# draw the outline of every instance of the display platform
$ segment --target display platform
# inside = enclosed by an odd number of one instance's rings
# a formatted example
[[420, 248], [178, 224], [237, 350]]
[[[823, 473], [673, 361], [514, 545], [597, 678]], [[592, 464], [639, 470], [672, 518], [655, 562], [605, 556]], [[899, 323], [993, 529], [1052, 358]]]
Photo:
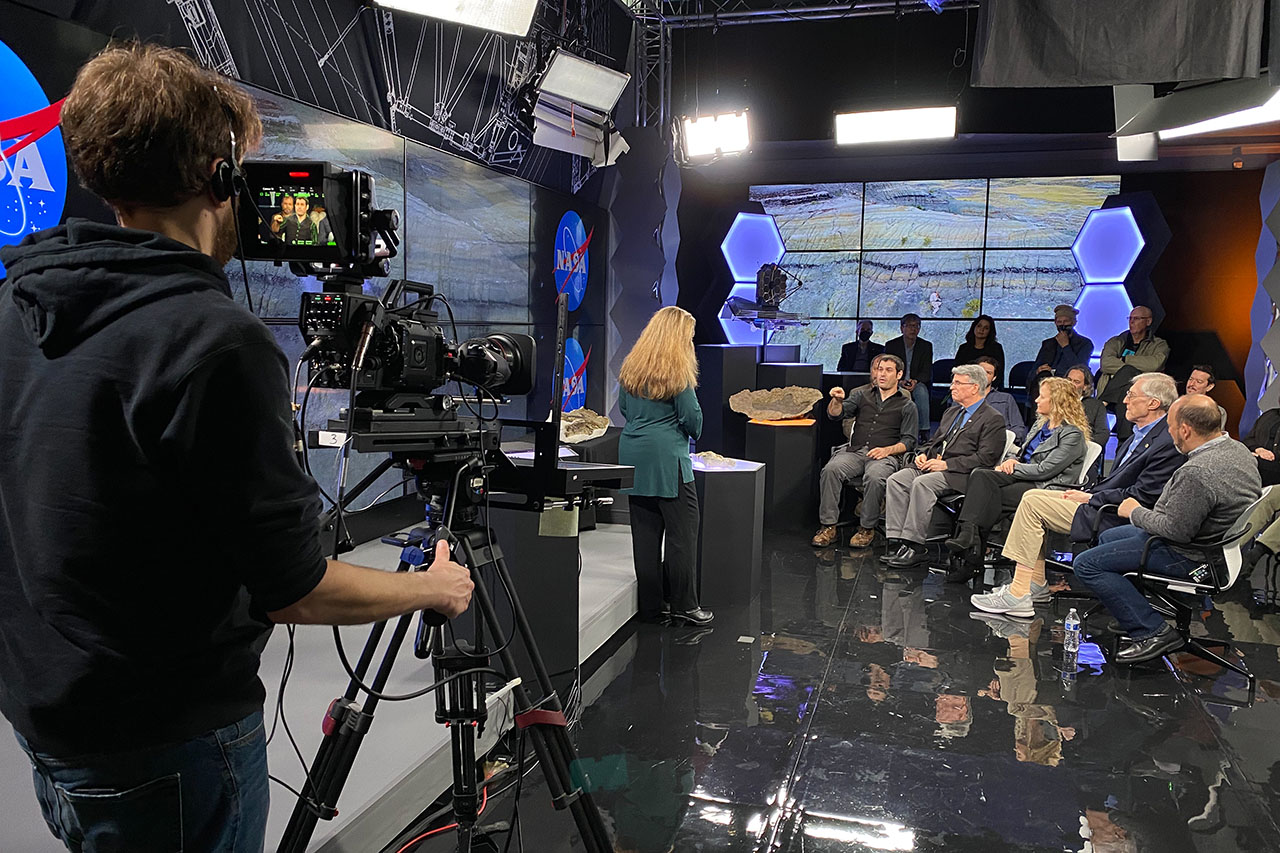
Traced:
[[723, 605], [748, 602], [759, 593], [760, 581], [766, 477], [765, 464], [736, 458], [710, 465], [696, 456], [693, 460], [695, 481], [701, 510], [701, 525], [698, 547], [699, 602], [712, 610]]
[[808, 418], [789, 421], [748, 421], [746, 431], [746, 459], [766, 464], [764, 524], [772, 528], [783, 529], [801, 527], [812, 523], [816, 508], [817, 469], [815, 463], [818, 432], [815, 419]]

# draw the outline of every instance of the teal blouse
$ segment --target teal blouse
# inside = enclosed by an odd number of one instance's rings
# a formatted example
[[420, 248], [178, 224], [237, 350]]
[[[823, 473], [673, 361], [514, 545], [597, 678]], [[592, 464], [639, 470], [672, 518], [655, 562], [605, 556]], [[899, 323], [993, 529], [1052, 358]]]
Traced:
[[635, 467], [634, 486], [629, 492], [633, 495], [673, 498], [678, 495], [680, 484], [694, 480], [688, 441], [700, 437], [703, 417], [694, 389], [690, 386], [670, 400], [654, 400], [633, 395], [624, 388], [619, 388], [619, 405], [626, 422], [619, 442], [619, 463]]

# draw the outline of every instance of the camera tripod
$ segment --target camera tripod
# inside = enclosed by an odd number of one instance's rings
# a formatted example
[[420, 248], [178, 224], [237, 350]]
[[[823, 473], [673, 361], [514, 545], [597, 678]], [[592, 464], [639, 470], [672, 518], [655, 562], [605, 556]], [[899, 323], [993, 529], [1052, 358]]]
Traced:
[[[452, 795], [459, 853], [494, 849], [475, 832], [480, 795], [476, 769], [475, 739], [487, 717], [483, 676], [495, 655], [508, 679], [518, 672], [510, 641], [504, 633], [482, 570], [489, 568], [509, 594], [516, 636], [524, 643], [542, 698], [535, 704], [520, 681], [511, 689], [516, 724], [532, 742], [556, 810], [570, 810], [587, 853], [610, 853], [613, 847], [595, 802], [572, 776], [577, 757], [569, 739], [563, 709], [538, 650], [492, 530], [477, 520], [477, 506], [487, 492], [484, 435], [460, 434], [449, 452], [395, 452], [339, 500], [344, 506], [398, 462], [417, 472], [420, 493], [442, 490], [443, 511], [434, 532], [419, 528], [402, 538], [388, 537], [383, 540], [403, 546], [398, 571], [426, 569], [432, 539], [449, 541], [457, 560], [470, 569], [476, 609], [474, 642], [469, 649], [460, 643], [444, 648], [442, 615], [424, 610], [415, 649], [420, 656], [432, 655], [437, 679], [451, 678], [436, 688], [436, 719], [450, 728], [453, 771]], [[348, 777], [360, 745], [371, 726], [380, 695], [359, 696], [389, 620], [373, 625], [344, 695], [331, 703], [324, 720], [324, 736], [301, 797], [295, 806], [278, 849], [279, 853], [303, 853], [319, 819], [331, 819], [337, 814], [336, 801]], [[383, 691], [414, 615], [410, 613], [396, 619], [390, 641], [369, 687], [377, 695]], [[486, 631], [494, 646], [486, 647]]]

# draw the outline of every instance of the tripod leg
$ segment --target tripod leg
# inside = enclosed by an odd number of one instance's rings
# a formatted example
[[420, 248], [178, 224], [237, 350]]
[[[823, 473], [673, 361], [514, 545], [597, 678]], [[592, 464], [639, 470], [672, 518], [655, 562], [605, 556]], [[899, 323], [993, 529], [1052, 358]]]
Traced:
[[[514, 587], [495, 542], [491, 550], [492, 533], [484, 530], [472, 530], [458, 538], [468, 566], [472, 567], [473, 599], [487, 625], [505, 672], [511, 677], [519, 671], [478, 567], [487, 563], [493, 565], [500, 579], [509, 591], [518, 635], [523, 640], [547, 707], [535, 710], [522, 683], [512, 690], [518, 725], [527, 730], [539, 759], [556, 809], [570, 809], [587, 853], [612, 853], [612, 844], [598, 809], [589, 793], [577, 787], [572, 777], [571, 766], [578, 758], [568, 738], [561, 706], [537, 648], [526, 617], [514, 593]], [[477, 549], [486, 554], [483, 561], [476, 560]]]
[[[278, 853], [304, 853], [321, 814], [328, 820], [336, 816], [336, 801], [347, 779], [364, 736], [370, 728], [378, 698], [369, 695], [362, 707], [353, 700], [359, 693], [357, 679], [362, 680], [372, 659], [374, 649], [385, 627], [385, 622], [374, 626], [361, 656], [360, 665], [353, 670], [358, 678], [350, 681], [346, 696], [332, 704], [325, 722], [325, 734], [310, 773], [310, 793], [320, 813], [310, 804], [301, 800], [296, 803], [278, 848]], [[390, 641], [371, 686], [375, 692], [382, 692], [389, 677], [398, 651], [410, 626], [413, 616], [411, 612], [398, 618]]]

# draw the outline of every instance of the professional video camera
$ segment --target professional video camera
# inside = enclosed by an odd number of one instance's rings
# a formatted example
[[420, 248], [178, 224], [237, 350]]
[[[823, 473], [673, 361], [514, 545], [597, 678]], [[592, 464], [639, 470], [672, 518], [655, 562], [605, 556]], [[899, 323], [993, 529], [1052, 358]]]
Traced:
[[[630, 469], [584, 463], [561, 466], [557, 450], [568, 298], [560, 295], [550, 421], [507, 421], [535, 433], [535, 457], [519, 467], [500, 448], [501, 421], [480, 416], [462, 417], [452, 396], [430, 393], [454, 379], [477, 388], [477, 398], [532, 391], [536, 350], [531, 336], [502, 332], [453, 344], [446, 338], [432, 304], [445, 301], [428, 285], [393, 279], [380, 299], [364, 294], [364, 279], [387, 274], [398, 244], [396, 211], [375, 209], [372, 177], [358, 170], [343, 171], [321, 162], [244, 162], [238, 217], [242, 258], [287, 263], [298, 276], [317, 276], [323, 292], [302, 293], [298, 324], [307, 344], [300, 360], [310, 363], [308, 386], [347, 388], [352, 395], [344, 418], [330, 420], [327, 432], [343, 436], [342, 451], [383, 453], [384, 459], [348, 493], [343, 464], [333, 509], [321, 521], [321, 530], [334, 532], [334, 556], [342, 549], [345, 506], [394, 466], [412, 472], [418, 495], [428, 501], [427, 528], [383, 539], [402, 546], [399, 572], [423, 567], [433, 539], [447, 541], [471, 571], [477, 608], [471, 645], [444, 644], [443, 616], [423, 611], [415, 651], [434, 659], [437, 720], [450, 725], [454, 767], [453, 801], [459, 851], [494, 849], [477, 829], [482, 783], [477, 774], [475, 740], [487, 714], [485, 674], [515, 675], [520, 671], [510, 643], [518, 639], [534, 671], [537, 704], [519, 676], [510, 685], [517, 721], [533, 742], [556, 807], [571, 810], [587, 853], [608, 853], [614, 848], [587, 786], [570, 771], [578, 765], [561, 703], [536, 645], [495, 536], [478, 510], [491, 504], [529, 511], [584, 505], [594, 481], [625, 489], [631, 485]], [[354, 668], [342, 657], [351, 682], [326, 712], [325, 735], [280, 844], [279, 853], [305, 852], [318, 820], [336, 817], [336, 804], [414, 614], [399, 617], [370, 688], [365, 683], [386, 623], [375, 625]], [[494, 575], [505, 592], [515, 621], [510, 639], [484, 581]], [[307, 446], [320, 444], [317, 432]], [[417, 297], [399, 305], [406, 293]]]
[[[447, 339], [431, 306], [438, 298], [431, 285], [394, 280], [380, 299], [364, 294], [362, 284], [365, 277], [386, 275], [399, 242], [397, 211], [374, 208], [373, 178], [360, 170], [339, 170], [327, 163], [248, 161], [242, 167], [251, 204], [242, 204], [239, 213], [243, 258], [289, 263], [295, 274], [315, 276], [323, 282], [323, 292], [302, 294], [298, 325], [308, 345], [305, 352], [316, 387], [349, 388], [355, 373], [355, 388], [364, 403], [375, 395], [426, 394], [455, 379], [494, 393], [521, 395], [532, 391], [536, 353], [532, 336], [513, 333], [499, 333], [455, 343]], [[394, 307], [405, 292], [418, 297], [403, 307]]]

